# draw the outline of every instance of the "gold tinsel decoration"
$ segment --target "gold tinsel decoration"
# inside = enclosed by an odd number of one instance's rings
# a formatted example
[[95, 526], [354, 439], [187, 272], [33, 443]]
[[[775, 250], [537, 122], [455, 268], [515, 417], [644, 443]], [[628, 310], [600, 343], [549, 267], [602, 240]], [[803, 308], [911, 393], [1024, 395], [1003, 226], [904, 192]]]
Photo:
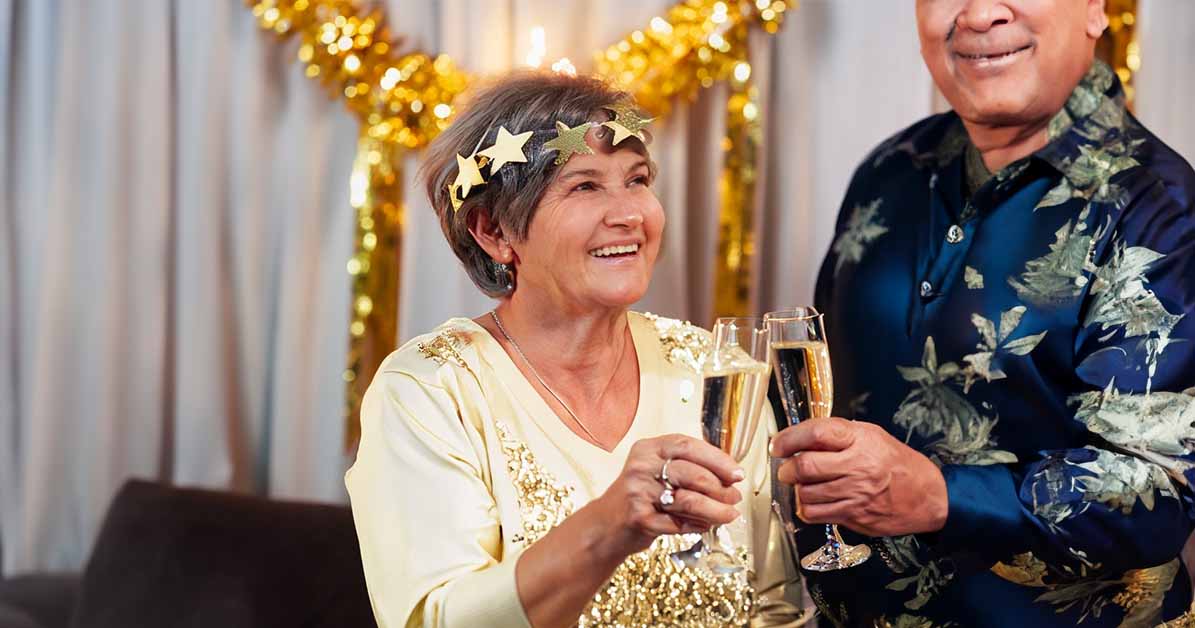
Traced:
[[[347, 444], [352, 447], [359, 436], [358, 412], [362, 395], [383, 357], [397, 345], [400, 246], [403, 220], [402, 160], [407, 151], [423, 147], [451, 122], [454, 98], [466, 88], [470, 80], [444, 54], [434, 58], [419, 52], [400, 53], [386, 26], [385, 15], [365, 0], [245, 0], [261, 26], [285, 40], [299, 39], [298, 55], [308, 77], [319, 80], [333, 96], [343, 97], [349, 109], [363, 121], [350, 189], [350, 201], [357, 214], [356, 252], [346, 266], [354, 281], [349, 359], [344, 375], [346, 386]], [[731, 83], [723, 173], [720, 178], [719, 257], [716, 275], [716, 315], [743, 313], [748, 307], [753, 274], [755, 165], [760, 144], [756, 92], [750, 80], [747, 39], [753, 26], [775, 34], [792, 3], [779, 0], [731, 1], [685, 0], [597, 55], [596, 73], [633, 92], [642, 107], [658, 116], [669, 113], [673, 98], [693, 98], [698, 90], [726, 80]]]
[[400, 247], [403, 221], [403, 160], [407, 151], [425, 146], [452, 121], [452, 101], [468, 84], [468, 76], [456, 69], [447, 56], [432, 57], [418, 52], [400, 54], [382, 13], [354, 0], [247, 0], [260, 25], [286, 40], [298, 38], [297, 58], [304, 64], [306, 76], [317, 80], [335, 97], [343, 97], [347, 107], [361, 120], [361, 133], [350, 186], [350, 202], [356, 213], [355, 255], [346, 263], [353, 287], [348, 363], [342, 375], [346, 383], [346, 445], [351, 447], [359, 437], [358, 411], [364, 391], [382, 360], [397, 344]]
[[1131, 108], [1134, 101], [1135, 91], [1133, 80], [1135, 73], [1139, 70], [1141, 61], [1139, 44], [1137, 38], [1138, 0], [1107, 0], [1106, 7], [1109, 24], [1107, 29], [1097, 45], [1097, 55], [1106, 62], [1116, 71], [1125, 90], [1126, 101]]
[[777, 33], [784, 15], [792, 3], [781, 1], [730, 2], [703, 0], [688, 0], [672, 7], [664, 17], [653, 18], [646, 29], [635, 31], [597, 56], [597, 72], [634, 93], [639, 104], [657, 116], [667, 114], [675, 97], [692, 99], [700, 88], [710, 87], [717, 82], [729, 82], [731, 87], [723, 146], [723, 169], [719, 179], [719, 235], [716, 261], [713, 317], [750, 315], [755, 306], [752, 292], [756, 274], [756, 238], [755, 185], [760, 137], [758, 94], [751, 80], [748, 40], [752, 27], [758, 27], [769, 33]]

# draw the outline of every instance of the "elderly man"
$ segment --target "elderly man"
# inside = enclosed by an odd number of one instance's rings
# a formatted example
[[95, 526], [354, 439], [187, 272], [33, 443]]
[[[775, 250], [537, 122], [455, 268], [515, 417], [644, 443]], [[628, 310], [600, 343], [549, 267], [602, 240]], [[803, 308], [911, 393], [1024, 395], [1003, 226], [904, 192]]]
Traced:
[[[848, 626], [1150, 626], [1182, 616], [1191, 606], [1191, 586], [1178, 554], [1192, 530], [1195, 427], [1195, 171], [1127, 112], [1117, 75], [1093, 57], [1096, 41], [1106, 26], [1103, 0], [917, 0], [916, 7], [923, 58], [954, 111], [919, 122], [881, 145], [859, 168], [848, 191], [817, 289], [817, 303], [827, 317], [837, 394], [838, 418], [809, 420], [783, 432], [773, 441], [773, 455], [790, 458], [780, 467], [779, 480], [795, 485], [805, 522], [842, 524], [847, 540], [870, 544], [873, 558], [854, 568], [808, 575], [809, 592], [830, 622]], [[805, 553], [824, 540], [814, 528], [797, 536]]]

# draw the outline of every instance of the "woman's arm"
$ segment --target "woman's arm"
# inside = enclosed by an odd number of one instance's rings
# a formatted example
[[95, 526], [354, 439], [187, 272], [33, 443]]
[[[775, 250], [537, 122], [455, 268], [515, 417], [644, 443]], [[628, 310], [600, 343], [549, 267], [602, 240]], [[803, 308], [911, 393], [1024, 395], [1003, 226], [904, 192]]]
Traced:
[[[445, 627], [486, 625], [551, 627], [572, 625], [593, 596], [628, 555], [648, 547], [657, 535], [701, 530], [710, 523], [728, 522], [738, 515], [733, 506], [741, 496], [730, 484], [742, 478], [741, 471], [727, 455], [701, 441], [676, 434], [636, 442], [617, 481], [600, 497], [576, 512], [514, 559], [502, 555], [502, 532], [483, 457], [485, 445], [479, 432], [461, 420], [450, 390], [393, 370], [381, 374], [367, 392], [362, 409], [362, 437], [356, 462], [345, 478], [353, 508], [371, 600], [380, 628], [403, 626]], [[675, 502], [665, 510], [657, 504], [664, 485], [656, 478], [665, 460], [671, 458], [668, 474], [675, 489]]]

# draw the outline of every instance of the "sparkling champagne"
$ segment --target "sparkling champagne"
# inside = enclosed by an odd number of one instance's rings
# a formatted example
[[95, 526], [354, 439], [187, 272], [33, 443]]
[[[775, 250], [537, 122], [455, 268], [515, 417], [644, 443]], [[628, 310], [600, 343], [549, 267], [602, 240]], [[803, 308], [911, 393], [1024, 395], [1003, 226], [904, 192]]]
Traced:
[[739, 463], [744, 459], [751, 444], [756, 421], [766, 397], [769, 368], [767, 364], [749, 359], [745, 363], [739, 362], [732, 368], [705, 373], [702, 413], [703, 435], [706, 441], [720, 448]]
[[803, 340], [772, 343], [772, 357], [782, 404], [791, 424], [810, 418], [831, 416], [833, 399], [833, 380], [827, 344], [821, 341]]

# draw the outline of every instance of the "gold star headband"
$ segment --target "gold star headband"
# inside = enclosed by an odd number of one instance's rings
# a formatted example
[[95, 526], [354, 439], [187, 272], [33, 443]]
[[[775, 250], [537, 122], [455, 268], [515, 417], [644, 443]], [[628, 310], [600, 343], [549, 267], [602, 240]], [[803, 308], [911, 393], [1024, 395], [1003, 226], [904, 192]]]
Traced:
[[[500, 126], [494, 144], [483, 150], [475, 150], [473, 155], [468, 157], [457, 154], [458, 173], [456, 179], [447, 186], [454, 212], [458, 210], [473, 189], [483, 186], [504, 166], [511, 163], [524, 163], [528, 161], [524, 146], [536, 131], [528, 131], [517, 134], [510, 133], [504, 126]], [[606, 127], [613, 132], [612, 144], [616, 146], [629, 137], [635, 137], [646, 143], [647, 138], [643, 130], [655, 119], [645, 117], [629, 102], [625, 101], [603, 107], [614, 114], [614, 119], [602, 123], [588, 122], [573, 127], [556, 120], [555, 138], [543, 143], [542, 151], [555, 150], [557, 154], [554, 164], [561, 167], [575, 154], [593, 154], [593, 150], [586, 144], [585, 137], [590, 129], [596, 126]], [[489, 175], [483, 175], [482, 171], [487, 165]], [[488, 131], [482, 137], [482, 142], [489, 135]]]

